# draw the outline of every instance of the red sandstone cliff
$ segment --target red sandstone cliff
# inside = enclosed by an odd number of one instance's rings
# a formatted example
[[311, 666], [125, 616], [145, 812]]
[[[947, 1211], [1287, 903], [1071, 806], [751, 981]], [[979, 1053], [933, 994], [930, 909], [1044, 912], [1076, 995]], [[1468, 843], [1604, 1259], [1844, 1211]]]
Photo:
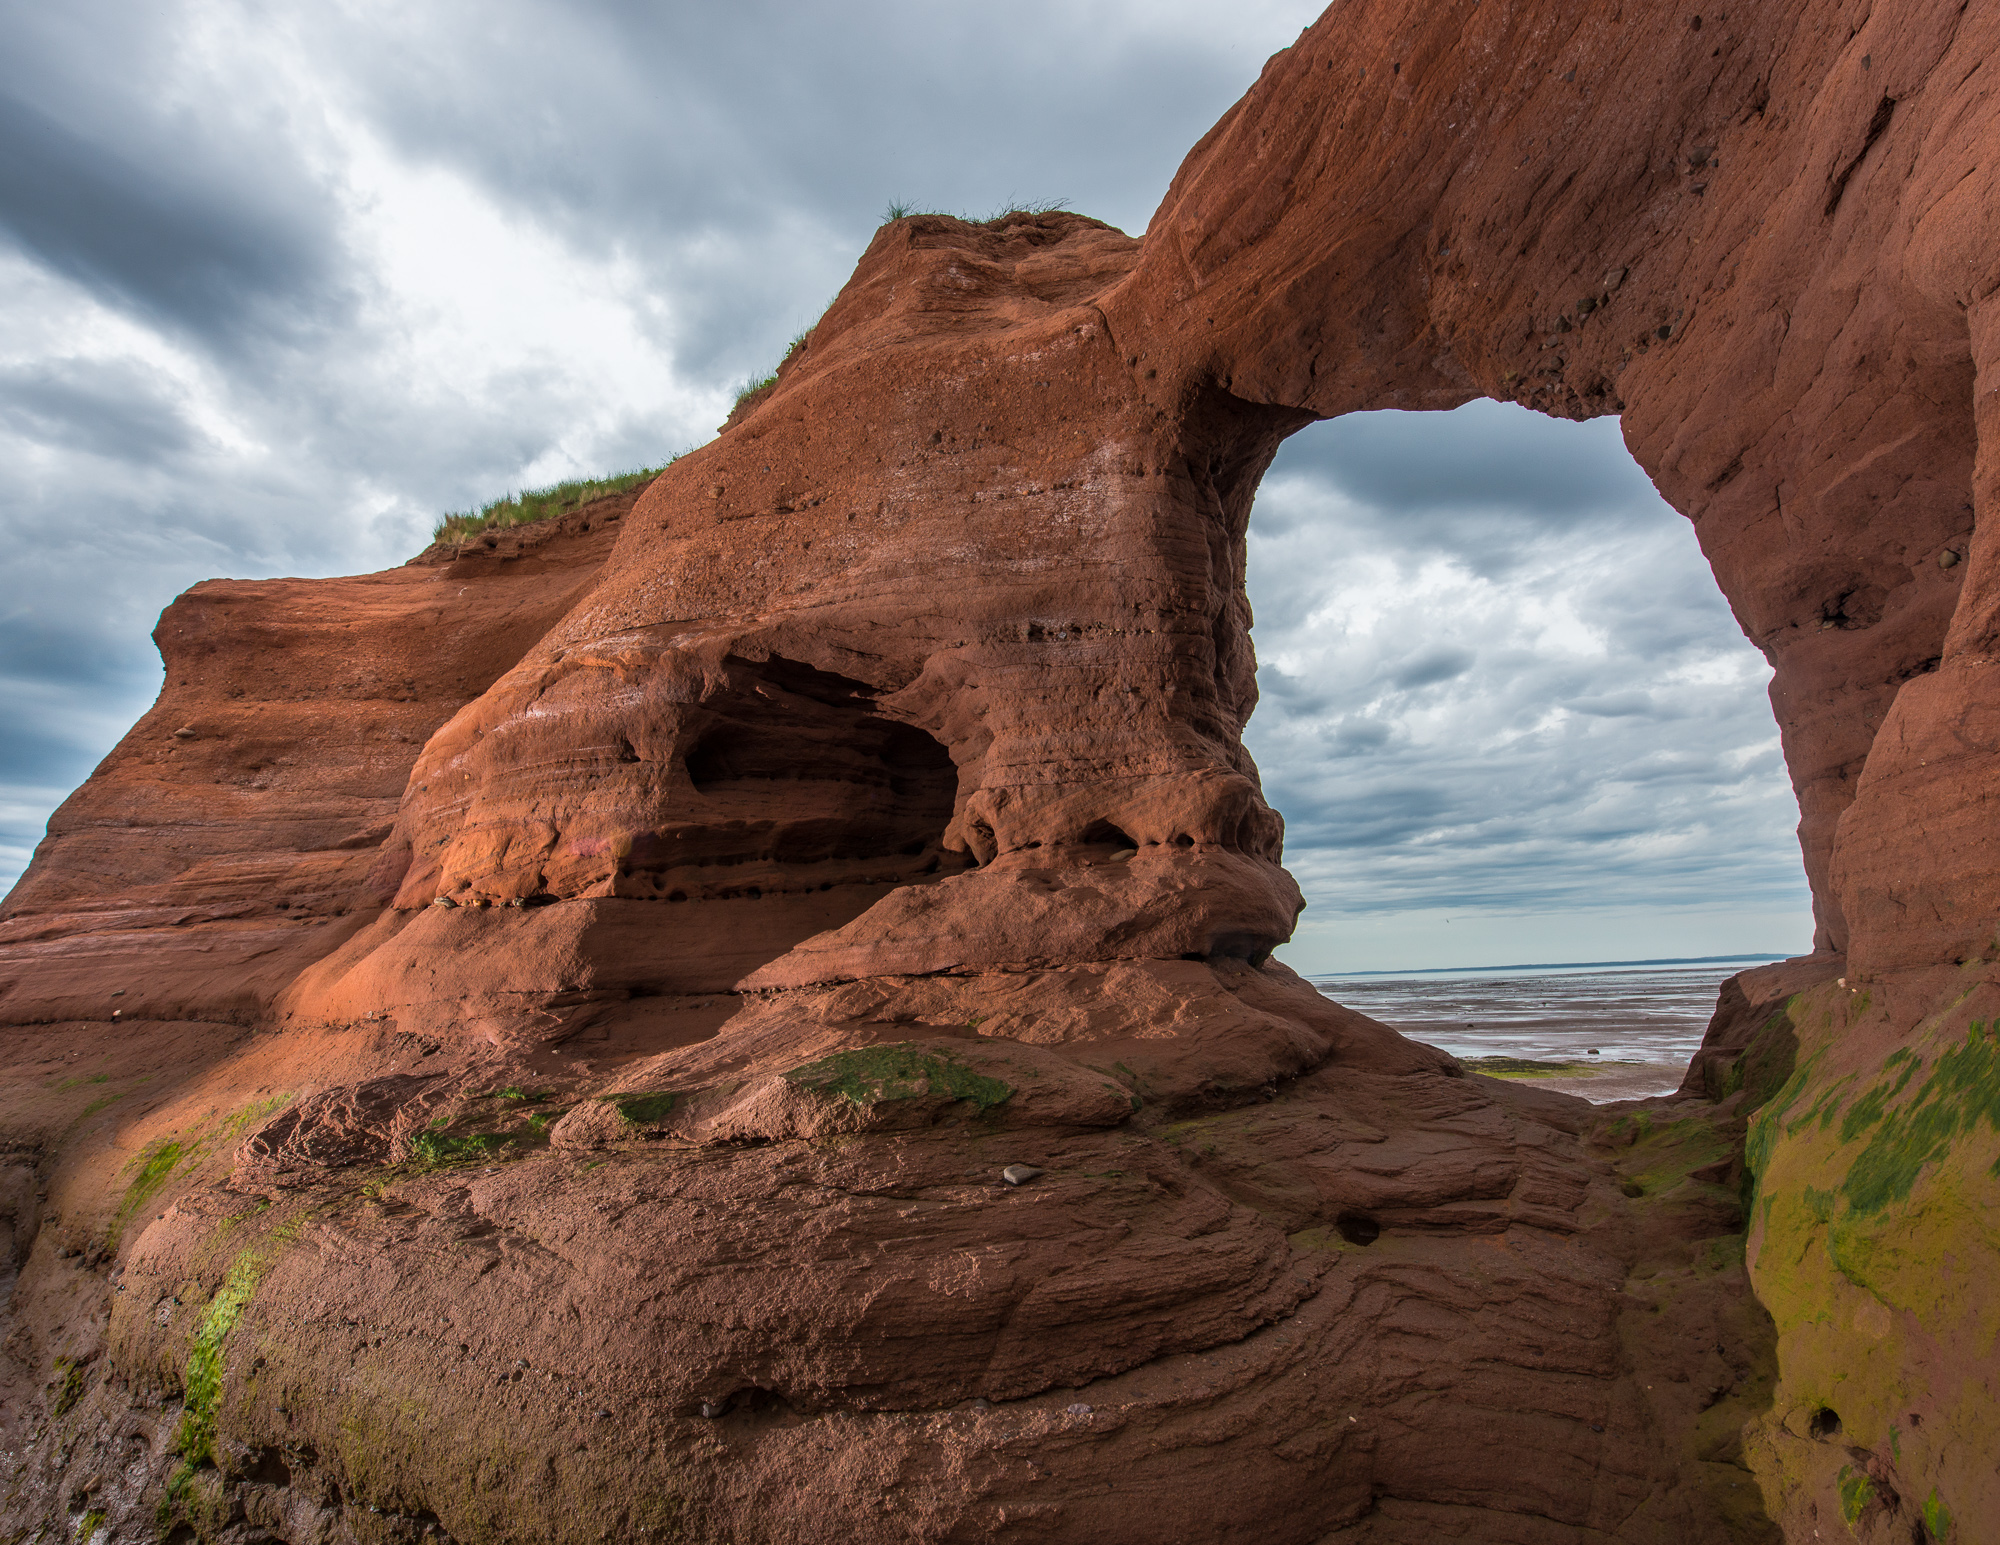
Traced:
[[[1999, 1097], [1988, 668], [1998, 585], [1979, 435], [1991, 349], [1994, 18], [1941, 4], [1849, 13], [1802, 0], [1751, 14], [1382, 0], [1329, 11], [1190, 155], [1142, 243], [1075, 215], [894, 222], [775, 385], [635, 500], [364, 580], [199, 587], [162, 618], [163, 700], [63, 811], [0, 922], [16, 1285], [9, 1355], [20, 1520], [100, 1509], [123, 1539], [165, 1522], [212, 1537], [856, 1539], [1655, 1540], [1976, 1537], [2000, 1518], [1991, 1466]], [[1300, 904], [1240, 732], [1254, 704], [1242, 540], [1257, 479], [1286, 433], [1360, 407], [1445, 407], [1484, 393], [1570, 416], [1619, 413], [1633, 451], [1698, 532], [1740, 622], [1771, 659], [1822, 953], [1735, 985], [1682, 1100], [1622, 1115], [1494, 1084], [1329, 1003], [1267, 958]]]

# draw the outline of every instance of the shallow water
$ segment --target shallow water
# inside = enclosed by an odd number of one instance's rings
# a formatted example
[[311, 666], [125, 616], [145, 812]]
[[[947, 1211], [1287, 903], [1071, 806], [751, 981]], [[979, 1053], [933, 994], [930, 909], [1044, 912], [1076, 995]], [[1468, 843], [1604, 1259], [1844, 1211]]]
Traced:
[[1731, 963], [1450, 976], [1421, 975], [1365, 979], [1316, 977], [1313, 985], [1330, 998], [1461, 1058], [1505, 1057], [1602, 1066], [1601, 1074], [1536, 1081], [1542, 1085], [1602, 1101], [1669, 1093], [1676, 1087], [1710, 1020], [1722, 980], [1762, 959]]

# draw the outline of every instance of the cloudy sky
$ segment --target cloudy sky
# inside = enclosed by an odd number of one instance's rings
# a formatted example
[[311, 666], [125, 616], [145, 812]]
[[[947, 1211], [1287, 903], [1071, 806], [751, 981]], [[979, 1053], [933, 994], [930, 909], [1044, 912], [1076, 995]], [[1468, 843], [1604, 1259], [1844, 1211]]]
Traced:
[[[941, 0], [653, 0], [397, 0], [291, 6], [221, 0], [0, 0], [0, 540], [0, 888], [19, 874], [51, 811], [152, 699], [160, 676], [148, 635], [162, 605], [201, 577], [352, 573], [399, 562], [422, 546], [437, 515], [527, 484], [651, 463], [708, 440], [740, 382], [763, 371], [836, 292], [891, 200], [982, 215], [1018, 202], [1058, 201], [1140, 233], [1183, 153], [1318, 11], [1309, 0], [1020, 0], [1006, 8]], [[1683, 522], [1660, 503], [1607, 422], [1578, 427], [1477, 403], [1453, 415], [1372, 414], [1309, 429], [1285, 450], [1258, 503], [1251, 561], [1264, 701], [1250, 735], [1312, 906], [1289, 959], [1309, 971], [1803, 949], [1810, 933], [1761, 660], [1736, 632]]]

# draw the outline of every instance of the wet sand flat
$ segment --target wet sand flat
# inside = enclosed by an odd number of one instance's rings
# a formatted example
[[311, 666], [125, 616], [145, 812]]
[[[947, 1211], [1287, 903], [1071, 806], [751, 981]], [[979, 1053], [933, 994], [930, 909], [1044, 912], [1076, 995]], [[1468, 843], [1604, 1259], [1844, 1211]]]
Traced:
[[1316, 977], [1313, 984], [1325, 995], [1464, 1060], [1473, 1071], [1531, 1079], [1534, 1085], [1602, 1102], [1667, 1094], [1676, 1089], [1711, 1017], [1722, 980], [1761, 958], [1735, 963], [1578, 970], [1550, 970], [1524, 974], [1413, 975], [1375, 978]]

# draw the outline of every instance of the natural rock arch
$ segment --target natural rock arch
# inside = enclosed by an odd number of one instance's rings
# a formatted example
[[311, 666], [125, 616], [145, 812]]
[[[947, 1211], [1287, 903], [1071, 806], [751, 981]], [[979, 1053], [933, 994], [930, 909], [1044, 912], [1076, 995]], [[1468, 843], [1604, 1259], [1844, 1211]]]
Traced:
[[[774, 385], [642, 493], [539, 533], [364, 581], [198, 588], [162, 618], [163, 700], [64, 811], [7, 911], [1, 1011], [54, 1046], [126, 1046], [102, 1016], [115, 982], [156, 1026], [242, 1018], [260, 1033], [178, 1028], [171, 1102], [11, 1134], [67, 1200], [49, 1222], [25, 1202], [30, 1361], [103, 1356], [46, 1420], [112, 1426], [225, 1303], [259, 1351], [222, 1357], [177, 1482], [166, 1457], [103, 1494], [120, 1508], [276, 1508], [261, 1478], [278, 1452], [313, 1468], [326, 1514], [364, 1503], [469, 1536], [588, 1538], [676, 1526], [698, 1538], [915, 1538], [1044, 1529], [1111, 1539], [1758, 1538], [1807, 1518], [1845, 1505], [1864, 1529], [2000, 1517], [1974, 1409], [1993, 1263], [1992, 952], [1991, 497], [1993, 119], [1977, 82], [1994, 20], [1943, 4], [1846, 17], [1805, 1], [1707, 20], [1660, 7], [1359, 2], [1328, 12], [1189, 156], [1142, 243], [1074, 214], [895, 221]], [[1822, 952], [1737, 982], [1691, 1080], [1705, 1097], [1637, 1122], [1474, 1080], [1261, 962], [1300, 904], [1240, 734], [1255, 694], [1242, 588], [1244, 526], [1257, 480], [1286, 433], [1356, 407], [1445, 407], [1485, 393], [1568, 416], [1618, 412], [1635, 455], [1696, 529], [1741, 622], [1771, 658]], [[662, 838], [655, 765], [734, 782], [703, 729], [775, 677], [865, 700], [872, 759], [956, 772], [937, 852], [863, 912], [784, 913], [777, 893], [660, 904], [617, 889]], [[304, 744], [342, 715], [369, 728], [341, 777], [302, 768], [285, 789], [205, 794], [242, 756], [247, 692], [266, 692]], [[7, 1506], [39, 1520], [81, 1480], [51, 1445]], [[292, 697], [253, 667], [270, 641], [295, 642]], [[1735, 1245], [1751, 1137], [1750, 1303]], [[1839, 1383], [1840, 1433], [1813, 1426]], [[557, 1121], [515, 1108], [547, 1087]]]

